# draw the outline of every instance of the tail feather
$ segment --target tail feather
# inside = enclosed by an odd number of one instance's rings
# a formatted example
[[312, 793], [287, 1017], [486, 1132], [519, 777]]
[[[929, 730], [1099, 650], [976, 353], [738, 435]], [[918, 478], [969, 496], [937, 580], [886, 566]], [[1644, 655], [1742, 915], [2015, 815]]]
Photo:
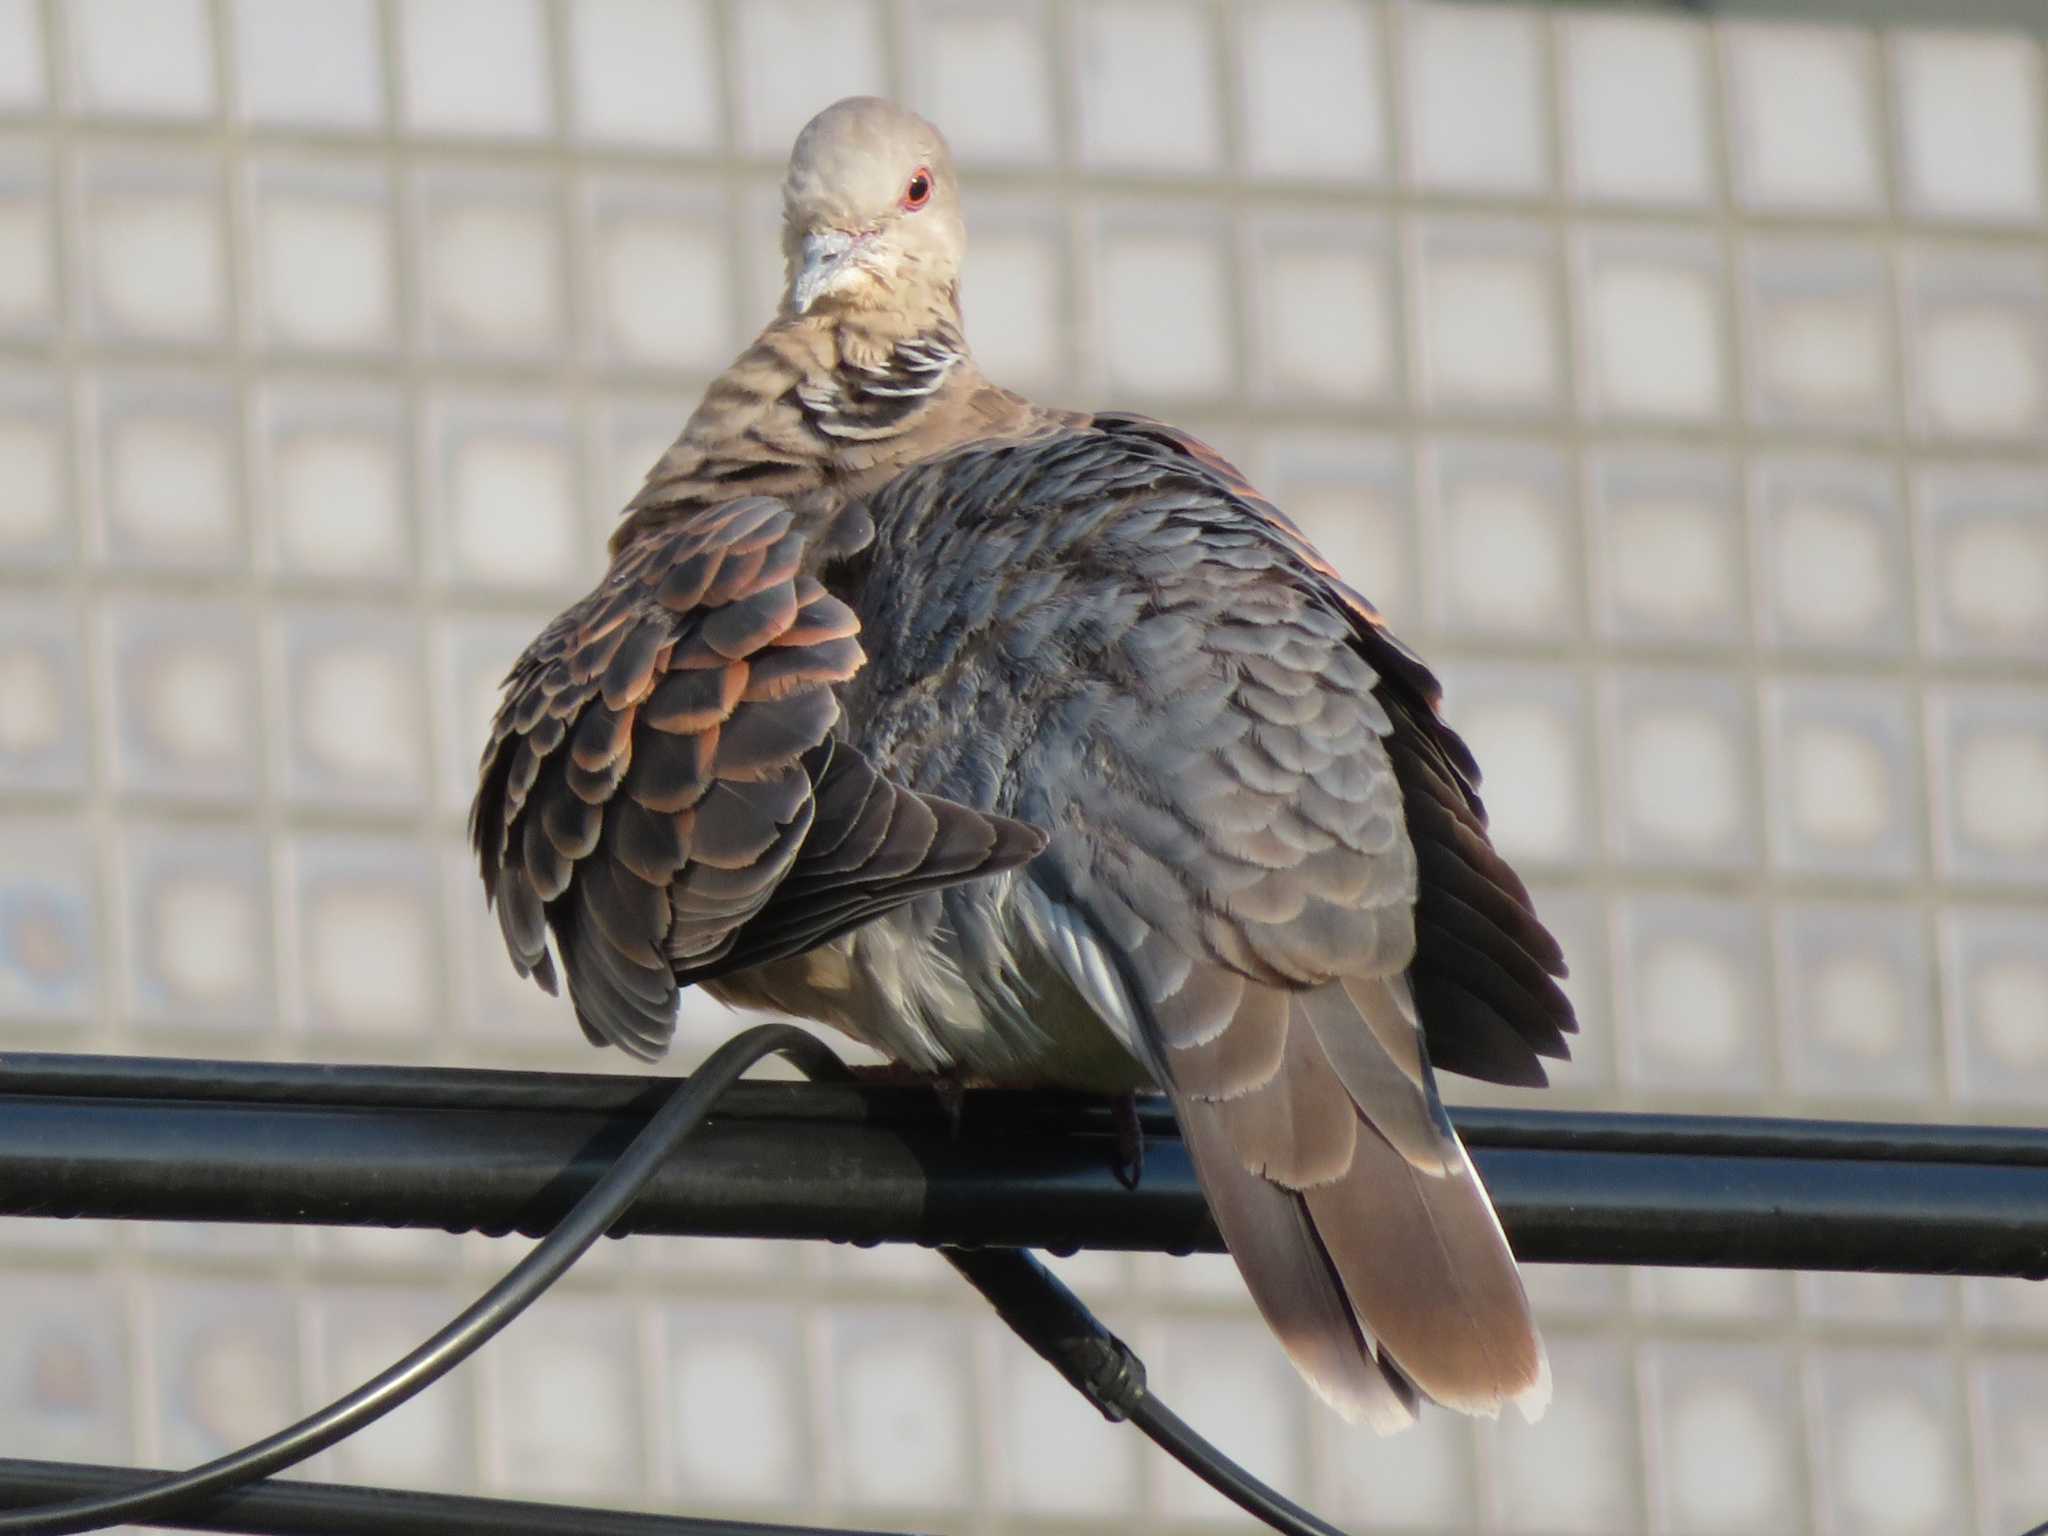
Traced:
[[1383, 1371], [1368, 1339], [1364, 1337], [1339, 1275], [1318, 1238], [1307, 1207], [1298, 1195], [1244, 1168], [1214, 1102], [1175, 1097], [1184, 1138], [1217, 1224], [1261, 1313], [1304, 1378], [1323, 1400], [1349, 1421], [1367, 1424], [1383, 1435], [1407, 1428], [1414, 1420], [1414, 1397], [1396, 1375]]
[[[1406, 1426], [1417, 1394], [1463, 1412], [1493, 1416], [1509, 1401], [1533, 1420], [1550, 1395], [1547, 1362], [1513, 1256], [1484, 1188], [1435, 1097], [1426, 1063], [1413, 1075], [1392, 1026], [1416, 1018], [1404, 979], [1359, 979], [1293, 995], [1280, 1070], [1250, 1086], [1201, 1081], [1196, 1058], [1168, 1048], [1163, 1054], [1191, 1158], [1223, 1237], [1261, 1310], [1304, 1377], [1343, 1416], [1386, 1432]], [[1351, 1117], [1343, 1128], [1302, 1122], [1336, 1115]], [[1257, 1008], [1263, 988], [1247, 987], [1244, 1008]], [[1332, 1167], [1327, 1150], [1346, 1146], [1344, 1162]]]

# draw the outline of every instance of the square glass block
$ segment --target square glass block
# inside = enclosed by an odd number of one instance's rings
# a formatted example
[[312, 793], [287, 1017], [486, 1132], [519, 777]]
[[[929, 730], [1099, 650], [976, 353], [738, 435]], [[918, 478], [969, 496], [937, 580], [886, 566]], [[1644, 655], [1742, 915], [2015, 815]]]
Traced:
[[1562, 405], [1564, 365], [1556, 243], [1549, 232], [1536, 225], [1472, 219], [1439, 219], [1419, 226], [1412, 233], [1411, 268], [1416, 289], [1410, 300], [1419, 388], [1429, 405], [1469, 413], [1504, 415], [1545, 415]]
[[2038, 42], [2019, 33], [1895, 32], [1890, 38], [1900, 177], [1908, 209], [1929, 219], [2006, 223], [2039, 221], [2043, 205], [2043, 83]]
[[182, 1280], [157, 1275], [150, 1283], [147, 1313], [154, 1381], [155, 1442], [165, 1457], [182, 1465], [206, 1460], [266, 1435], [292, 1420], [303, 1399], [297, 1364], [300, 1358], [295, 1310], [289, 1293], [279, 1285], [206, 1280]]
[[[993, 5], [973, 0], [916, 0], [907, 18], [909, 104], [943, 130], [956, 157], [965, 164], [1045, 164], [1057, 156], [1059, 141], [1050, 14], [1043, 0], [1019, 0]], [[980, 225], [969, 221], [976, 234], [975, 268], [981, 264]]]
[[1351, 1531], [1465, 1531], [1478, 1529], [1477, 1507], [1483, 1482], [1478, 1468], [1474, 1422], [1456, 1413], [1423, 1409], [1412, 1428], [1384, 1437], [1346, 1424], [1314, 1403], [1309, 1408], [1311, 1426], [1323, 1443], [1324, 1488], [1307, 1502], [1321, 1514]]
[[1978, 1447], [1979, 1476], [1989, 1479], [1980, 1494], [1994, 1529], [2022, 1530], [2048, 1503], [2048, 1459], [2040, 1455], [2040, 1447], [2048, 1442], [2048, 1351], [2021, 1351], [1976, 1364], [1971, 1385], [1978, 1408], [1976, 1420], [1982, 1427]]
[[712, 0], [572, 0], [566, 13], [571, 116], [577, 136], [588, 142], [636, 148], [709, 152], [719, 145], [721, 97], [718, 45]]
[[666, 1403], [665, 1436], [661, 1448], [663, 1484], [685, 1505], [800, 1506], [814, 1496], [810, 1470], [817, 1462], [810, 1435], [812, 1385], [804, 1358], [805, 1315], [794, 1306], [785, 1303], [692, 1301], [665, 1308], [660, 1317], [666, 1340], [658, 1387]]
[[39, 0], [0, 0], [0, 112], [23, 113], [40, 107], [46, 97], [44, 41]]
[[91, 336], [108, 341], [139, 344], [214, 345], [224, 340], [231, 308], [219, 162], [202, 155], [122, 155], [83, 159], [79, 172], [79, 239], [82, 244], [76, 286], [84, 298], [84, 322]]
[[1420, 623], [1416, 521], [1406, 448], [1389, 439], [1289, 435], [1269, 441], [1264, 487], [1325, 558], [1397, 628]]
[[732, 93], [740, 150], [752, 155], [784, 160], [801, 128], [825, 106], [848, 95], [887, 95], [882, 13], [876, 0], [752, 0], [732, 11], [732, 44], [738, 67], [725, 76]]
[[1959, 440], [2014, 440], [2036, 447], [2048, 433], [2048, 257], [2023, 250], [1984, 250], [1932, 245], [1909, 249], [1904, 262], [1905, 362], [1914, 430], [1936, 438]]
[[1868, 212], [1883, 207], [1884, 165], [1875, 77], [1876, 57], [1872, 32], [1844, 26], [1731, 22], [1721, 26], [1736, 193], [1743, 204], [1757, 210], [1815, 213]]
[[1757, 239], [1748, 244], [1744, 266], [1748, 409], [1752, 418], [1769, 425], [1882, 432], [1893, 426], [1893, 305], [1883, 251], [1879, 246]]
[[1699, 205], [1709, 201], [1714, 191], [1715, 126], [1710, 103], [1708, 31], [1701, 23], [1655, 17], [1592, 12], [1568, 16], [1562, 22], [1565, 139], [1572, 191], [1582, 200], [1615, 203]]
[[1699, 897], [1640, 894], [1627, 897], [1620, 908], [1617, 1017], [1626, 1022], [1624, 1064], [1628, 1078], [1647, 1089], [1680, 1094], [1759, 1094], [1773, 1085], [1774, 1034], [1766, 978], [1767, 953], [1761, 916], [1753, 903]]
[[1548, 1321], [1563, 1317], [1579, 1319], [1615, 1319], [1628, 1315], [1630, 1308], [1626, 1270], [1612, 1266], [1549, 1264], [1529, 1266], [1522, 1271], [1524, 1284], [1537, 1316]]
[[282, 868], [289, 897], [289, 931], [295, 965], [293, 1013], [306, 1030], [339, 1038], [374, 1039], [386, 1048], [393, 1039], [424, 1036], [441, 1024], [441, 987], [435, 958], [440, 951], [438, 885], [430, 852], [415, 840], [338, 834], [297, 836], [288, 843]]
[[52, 187], [47, 161], [41, 154], [9, 151], [0, 152], [0, 338], [34, 341], [45, 339], [53, 328], [57, 303], [55, 247], [52, 218]]
[[89, 1272], [25, 1270], [0, 1274], [0, 1312], [10, 1323], [0, 1341], [0, 1406], [6, 1410], [10, 1454], [31, 1459], [101, 1461], [130, 1459], [129, 1343], [125, 1299], [116, 1280]]
[[1760, 842], [1760, 817], [1752, 799], [1756, 736], [1749, 689], [1733, 675], [1701, 671], [1658, 671], [1618, 670], [1607, 679], [1606, 735], [1608, 758], [1607, 812], [1613, 847], [1637, 866], [1705, 869], [1750, 867], [1756, 860]]
[[1943, 655], [2024, 660], [2048, 655], [2048, 471], [1942, 466], [1921, 471], [1916, 487], [1924, 626], [1930, 646]]
[[0, 868], [0, 1022], [33, 1025], [79, 1025], [91, 1021], [99, 992], [102, 961], [97, 914], [97, 883], [93, 870], [94, 836], [84, 822], [0, 819], [0, 846], [7, 850]]
[[1643, 1313], [1660, 1318], [1728, 1323], [1742, 1321], [1758, 1325], [1792, 1316], [1793, 1289], [1790, 1276], [1761, 1270], [1646, 1266], [1630, 1271], [1638, 1304]]
[[1000, 1506], [1024, 1516], [1082, 1521], [1135, 1514], [1142, 1484], [1140, 1463], [1143, 1453], [1127, 1436], [1102, 1435], [1100, 1415], [1026, 1346], [1003, 1329], [997, 1343], [992, 1406], [999, 1449], [993, 1493]]
[[550, 76], [548, 24], [541, 0], [401, 0], [398, 11], [401, 100], [406, 127], [415, 133], [466, 136], [535, 137], [551, 131], [556, 115]]
[[616, 367], [716, 373], [729, 362], [738, 344], [733, 325], [735, 306], [728, 264], [729, 199], [716, 183], [681, 187], [672, 175], [658, 180], [613, 178], [589, 182], [585, 189], [593, 342], [602, 360]]
[[1948, 686], [1929, 689], [1928, 727], [1932, 740], [1940, 866], [1949, 877], [2048, 887], [2048, 729], [2048, 686]]
[[80, 110], [95, 115], [184, 119], [205, 117], [214, 110], [216, 85], [211, 16], [203, 0], [68, 0], [60, 35], [65, 41], [73, 101]]
[[1082, 161], [1090, 167], [1187, 175], [1220, 169], [1223, 153], [1222, 111], [1217, 99], [1216, 31], [1212, 9], [1186, 0], [1099, 0], [1075, 13], [1079, 147]]
[[1660, 1520], [1655, 1528], [1679, 1536], [1747, 1536], [1750, 1532], [1804, 1530], [1805, 1512], [1800, 1394], [1787, 1353], [1777, 1346], [1747, 1343], [1667, 1340], [1646, 1344], [1640, 1359], [1650, 1413], [1646, 1424], [1655, 1444], [1653, 1500]]
[[1515, 638], [1554, 645], [1579, 630], [1582, 606], [1578, 533], [1563, 457], [1549, 447], [1515, 443], [1437, 442], [1423, 456], [1424, 528], [1435, 621], [1448, 633], [1477, 638]]
[[598, 572], [600, 552], [581, 537], [581, 482], [576, 439], [564, 408], [551, 400], [468, 397], [438, 401], [430, 408], [428, 482], [436, 563], [444, 580], [467, 587], [557, 593], [571, 593]]
[[[451, 938], [448, 954], [454, 997], [454, 1029], [462, 1038], [464, 1051], [480, 1050], [499, 1055], [519, 1054], [523, 1064], [549, 1065], [588, 1072], [616, 1063], [617, 1052], [594, 1055], [579, 1030], [567, 997], [549, 995], [531, 979], [520, 977], [512, 966], [497, 915], [486, 907], [476, 859], [466, 840], [448, 837], [440, 852], [443, 909]], [[463, 812], [476, 783], [474, 759], [464, 769], [469, 786], [462, 797]], [[694, 988], [682, 994], [686, 1001], [699, 995]]]
[[1961, 1280], [1966, 1321], [1977, 1334], [2026, 1335], [2031, 1339], [2048, 1336], [2048, 1288], [2028, 1279], [2005, 1277], [1974, 1277]]
[[329, 161], [318, 164], [269, 161], [256, 164], [249, 173], [252, 266], [258, 331], [266, 347], [284, 351], [378, 353], [396, 345], [400, 322], [392, 223], [392, 190], [387, 172], [378, 164]]
[[111, 671], [109, 742], [115, 788], [122, 793], [242, 805], [255, 793], [263, 738], [256, 669], [256, 630], [250, 613], [238, 603], [206, 600], [114, 598], [101, 611], [106, 633], [100, 654]]
[[[455, 1491], [473, 1488], [476, 1438], [475, 1369], [458, 1371], [373, 1424], [339, 1443], [328, 1455], [332, 1475], [349, 1483]], [[433, 1334], [463, 1302], [460, 1296], [440, 1288], [324, 1285], [313, 1291], [309, 1302], [317, 1343], [318, 1395], [326, 1400], [354, 1388]]]
[[[1251, 1472], [1288, 1496], [1304, 1501], [1310, 1498], [1307, 1461], [1310, 1415], [1328, 1413], [1298, 1376], [1267, 1327], [1248, 1309], [1236, 1317], [1163, 1316], [1147, 1330], [1142, 1348], [1152, 1380], [1162, 1384], [1162, 1395]], [[1175, 1524], [1241, 1522], [1242, 1516], [1206, 1486], [1151, 1457], [1153, 1508]]]
[[642, 1370], [646, 1355], [635, 1311], [611, 1296], [592, 1298], [555, 1294], [536, 1304], [530, 1325], [508, 1331], [487, 1355], [490, 1433], [487, 1444], [489, 1484], [560, 1497], [596, 1495], [617, 1498], [641, 1485]]
[[1964, 1408], [1951, 1356], [1935, 1350], [1826, 1349], [1814, 1359], [1818, 1490], [1827, 1536], [1950, 1536], [1957, 1528], [1957, 1513], [1971, 1506]]
[[1913, 606], [1904, 512], [1891, 468], [1875, 461], [1766, 459], [1755, 466], [1753, 484], [1760, 601], [1765, 638], [1774, 646], [1797, 651], [1890, 655], [1904, 651], [1910, 643]]
[[973, 1384], [973, 1353], [966, 1318], [930, 1309], [841, 1303], [828, 1310], [826, 1325], [831, 1378], [830, 1433], [838, 1452], [839, 1499], [854, 1509], [958, 1509], [969, 1503], [983, 1439]]
[[1588, 541], [1589, 573], [1595, 592], [1595, 620], [1602, 634], [1617, 640], [1718, 648], [1738, 645], [1748, 636], [1749, 616], [1746, 524], [1733, 468], [1725, 456], [1657, 450], [1603, 450], [1590, 455], [1586, 471], [1592, 522]]
[[1726, 357], [1725, 275], [1718, 243], [1710, 236], [1654, 229], [1595, 228], [1580, 235], [1575, 262], [1580, 337], [1582, 410], [1597, 419], [1674, 425], [1704, 423], [1721, 418], [1727, 407], [1730, 366]]
[[[743, 328], [753, 328], [778, 312], [785, 286], [785, 264], [780, 242], [782, 209], [779, 174], [773, 178], [757, 173], [743, 184], [735, 199], [734, 225], [741, 255], [734, 279]], [[981, 291], [972, 277], [963, 286], [974, 292]], [[970, 271], [979, 272], [975, 257], [969, 258]]]
[[1542, 1422], [1532, 1426], [1510, 1411], [1495, 1422], [1478, 1424], [1483, 1453], [1490, 1453], [1503, 1532], [1534, 1536], [1566, 1531], [1591, 1536], [1635, 1536], [1645, 1530], [1636, 1386], [1625, 1346], [1619, 1341], [1551, 1330], [1546, 1340], [1556, 1392]]
[[[141, 1254], [189, 1264], [195, 1261], [220, 1269], [230, 1267], [253, 1272], [285, 1256], [289, 1234], [277, 1226], [228, 1222], [185, 1222], [152, 1222], [138, 1229], [134, 1243]], [[251, 1277], [261, 1280], [268, 1277], [258, 1274]]]
[[1589, 861], [1597, 845], [1597, 821], [1593, 808], [1593, 739], [1583, 679], [1568, 667], [1509, 663], [1462, 663], [1443, 669], [1447, 717], [1484, 765], [1486, 804], [1494, 843], [1509, 860], [1568, 866]]
[[373, 131], [382, 124], [386, 106], [377, 0], [233, 0], [230, 18], [237, 114], [245, 121], [260, 126], [360, 133]]
[[254, 831], [233, 826], [123, 826], [118, 839], [126, 969], [125, 1009], [141, 1027], [249, 1032], [265, 1030], [273, 1017], [271, 891], [266, 846]]
[[1952, 1070], [1958, 1094], [1975, 1103], [2007, 1103], [2036, 1109], [2048, 1094], [2048, 904], [2013, 909], [1950, 907], [1942, 914], [1942, 976]]
[[0, 610], [0, 793], [25, 790], [70, 792], [88, 782], [90, 755], [90, 692], [87, 686], [78, 617], [74, 604], [61, 598], [10, 592]]
[[236, 569], [244, 559], [246, 547], [240, 511], [239, 438], [236, 404], [227, 385], [181, 375], [101, 379], [91, 393], [98, 465], [98, 544], [108, 562], [132, 569]]
[[1227, 1253], [1194, 1253], [1185, 1255], [1139, 1255], [1135, 1260], [1135, 1271], [1142, 1294], [1156, 1297], [1190, 1299], [1240, 1312], [1249, 1299], [1242, 1276]]
[[428, 774], [420, 637], [412, 609], [344, 608], [298, 604], [278, 618], [279, 715], [284, 722], [283, 789], [294, 804], [398, 809], [414, 807], [425, 791]]
[[395, 393], [376, 386], [279, 385], [264, 390], [255, 409], [258, 504], [269, 523], [264, 554], [278, 572], [316, 580], [396, 584], [410, 577], [413, 565], [410, 452], [400, 403]]
[[1402, 9], [1401, 73], [1409, 175], [1421, 188], [1452, 193], [1539, 196], [1550, 182], [1547, 71], [1543, 21], [1534, 10], [1418, 3]]
[[1387, 155], [1380, 11], [1339, 0], [1268, 0], [1264, 3], [1235, 7], [1233, 62], [1239, 76], [1241, 152], [1246, 170], [1263, 178], [1323, 181], [1378, 178], [1384, 175]]
[[973, 232], [973, 248], [964, 299], [967, 331], [977, 361], [988, 376], [1011, 388], [1052, 397], [1071, 389], [1077, 370], [1072, 355], [1074, 300], [1068, 257], [1068, 215], [1055, 203], [1033, 199], [977, 197], [968, 189], [966, 219]]
[[1355, 403], [1385, 399], [1399, 388], [1398, 310], [1395, 295], [1395, 256], [1388, 230], [1376, 220], [1270, 216], [1255, 224], [1253, 238], [1258, 257], [1255, 379], [1258, 390], [1270, 398]]
[[1772, 858], [1781, 868], [1806, 873], [1898, 880], [1922, 869], [1921, 794], [1914, 701], [1904, 684], [1828, 677], [1775, 677], [1764, 683]]
[[428, 344], [436, 353], [471, 358], [517, 358], [554, 362], [566, 344], [569, 321], [559, 189], [553, 177], [545, 172], [462, 170], [442, 166], [417, 173], [413, 185], [419, 295]]
[[1778, 978], [1791, 1084], [1796, 1093], [1817, 1098], [1886, 1099], [1926, 1103], [1937, 1095], [1933, 973], [1922, 916], [1912, 908], [1856, 904], [1786, 906], [1777, 913]]
[[638, 494], [677, 437], [686, 419], [685, 408], [671, 395], [607, 399], [599, 404], [594, 433], [594, 476], [596, 488], [589, 507], [589, 537], [600, 545], [609, 537], [627, 504]]
[[1095, 323], [1101, 330], [1110, 388], [1143, 397], [1216, 399], [1232, 393], [1242, 377], [1233, 346], [1232, 293], [1234, 283], [1227, 252], [1227, 234], [1217, 222], [1191, 215], [1185, 219], [1105, 223], [1096, 236]]
[[67, 400], [50, 374], [0, 374], [0, 480], [10, 491], [0, 502], [0, 564], [19, 569], [53, 565], [75, 557], [67, 421]]
[[[831, 1280], [864, 1293], [886, 1293], [896, 1297], [923, 1293], [935, 1297], [951, 1293], [951, 1278], [944, 1266], [932, 1263], [933, 1255], [910, 1244], [884, 1244], [864, 1246], [833, 1244], [824, 1256], [824, 1272]], [[972, 1113], [972, 1102], [963, 1113]]]
[[1923, 1331], [1941, 1328], [1951, 1316], [1956, 1299], [1955, 1280], [1946, 1276], [1847, 1272], [1808, 1272], [1797, 1276], [1802, 1314], [1831, 1323], [1900, 1330], [1915, 1329]]

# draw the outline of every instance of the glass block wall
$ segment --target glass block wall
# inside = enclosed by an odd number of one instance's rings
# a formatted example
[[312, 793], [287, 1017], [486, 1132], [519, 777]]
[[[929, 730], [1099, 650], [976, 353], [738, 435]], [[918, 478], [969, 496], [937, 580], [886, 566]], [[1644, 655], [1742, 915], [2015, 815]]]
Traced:
[[[970, 183], [969, 330], [995, 376], [1051, 399], [1149, 408], [1209, 435], [1285, 503], [1448, 677], [1453, 711], [1487, 764], [1498, 828], [1568, 946], [1586, 1037], [1555, 1104], [2041, 1121], [2048, 1101], [2048, 78], [2038, 37], [1655, 19], [1644, 13], [1339, 0], [68, 0], [0, 0], [0, 1048], [596, 1067], [563, 1008], [514, 983], [462, 855], [461, 820], [492, 685], [530, 633], [593, 576], [612, 513], [772, 300], [778, 163], [806, 115], [842, 93], [894, 92], [949, 129]], [[1346, 1431], [1300, 1389], [1220, 1261], [1090, 1258], [1068, 1267], [1190, 1418], [1279, 1484], [1361, 1531], [2013, 1533], [2048, 1514], [2048, 1288], [1995, 1282], [1537, 1269], [1559, 1395], [1538, 1429], [1436, 1416], [1395, 1442]], [[336, 1478], [959, 1533], [1215, 1529], [1222, 1506], [1081, 1405], [927, 1254], [639, 1241], [607, 1247], [470, 1369], [312, 1469]], [[257, 1435], [395, 1356], [511, 1259], [512, 1244], [431, 1236], [12, 1224], [0, 1239], [0, 1452], [178, 1464]], [[692, 1001], [684, 1065], [736, 1022]]]

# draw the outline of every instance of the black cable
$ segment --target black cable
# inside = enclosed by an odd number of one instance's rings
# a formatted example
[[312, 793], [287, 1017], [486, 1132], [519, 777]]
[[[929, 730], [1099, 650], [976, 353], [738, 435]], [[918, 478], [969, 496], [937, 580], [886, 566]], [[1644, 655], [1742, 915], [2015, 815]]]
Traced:
[[[155, 1523], [177, 1528], [265, 1536], [879, 1536], [872, 1533], [569, 1506], [526, 1501], [311, 1482], [295, 1478], [263, 1481], [213, 1494], [172, 1514], [155, 1516]], [[132, 1491], [171, 1475], [150, 1469], [0, 1459], [0, 1507], [27, 1506], [91, 1494]]]
[[0, 1536], [62, 1536], [115, 1524], [161, 1520], [201, 1500], [302, 1462], [387, 1413], [436, 1381], [494, 1336], [543, 1294], [629, 1207], [641, 1188], [733, 1082], [765, 1056], [780, 1052], [807, 1071], [843, 1070], [835, 1055], [815, 1037], [791, 1025], [760, 1025], [744, 1031], [721, 1046], [696, 1073], [683, 1080], [625, 1151], [554, 1230], [475, 1303], [422, 1345], [354, 1391], [269, 1437], [193, 1469], [128, 1490], [0, 1515]]
[[[1027, 1250], [1010, 1248], [949, 1248], [940, 1252], [989, 1302], [1004, 1322], [1111, 1422], [1129, 1421], [1170, 1456], [1234, 1504], [1283, 1536], [1345, 1536], [1342, 1532], [1265, 1484], [1206, 1440], [1149, 1390], [1145, 1368], [1135, 1351], [1098, 1321], [1083, 1302]], [[849, 1082], [854, 1074], [828, 1052], [829, 1064], [798, 1061], [798, 1068], [814, 1081]]]
[[[309, 1458], [366, 1426], [434, 1383], [487, 1342], [543, 1294], [600, 1236], [617, 1224], [655, 1173], [746, 1070], [768, 1054], [782, 1053], [813, 1081], [848, 1082], [853, 1074], [823, 1042], [792, 1025], [761, 1025], [735, 1035], [678, 1086], [607, 1171], [540, 1244], [463, 1313], [419, 1347], [347, 1395], [269, 1437], [186, 1472], [0, 1517], [0, 1536], [64, 1536], [122, 1522], [185, 1522], [217, 1529], [257, 1529], [195, 1518], [196, 1504], [232, 1502], [238, 1490]], [[1340, 1532], [1272, 1489], [1226, 1457], [1148, 1390], [1142, 1360], [1095, 1319], [1073, 1293], [1026, 1251], [1015, 1249], [948, 1250], [947, 1259], [988, 1299], [1009, 1326], [1112, 1421], [1127, 1420], [1211, 1487], [1283, 1536], [1343, 1536]], [[398, 1525], [357, 1508], [355, 1528], [397, 1531]], [[134, 1474], [100, 1481], [132, 1484]]]
[[1144, 1365], [1127, 1344], [1101, 1325], [1071, 1291], [1026, 1250], [948, 1250], [944, 1256], [992, 1305], [1004, 1322], [1112, 1422], [1127, 1421], [1212, 1488], [1272, 1529], [1293, 1536], [1344, 1536], [1341, 1532], [1257, 1479], [1214, 1447], [1149, 1390]]

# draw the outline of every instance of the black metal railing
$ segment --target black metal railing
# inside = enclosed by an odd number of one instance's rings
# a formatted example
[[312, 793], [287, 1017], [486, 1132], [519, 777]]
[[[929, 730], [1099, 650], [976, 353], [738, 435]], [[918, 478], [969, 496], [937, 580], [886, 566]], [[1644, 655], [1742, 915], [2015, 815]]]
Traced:
[[[1111, 1419], [1125, 1419], [1278, 1530], [1331, 1530], [1233, 1467], [1146, 1390], [1141, 1363], [1023, 1249], [1217, 1250], [1220, 1244], [1165, 1105], [1141, 1108], [1145, 1174], [1134, 1191], [1116, 1177], [1119, 1126], [1107, 1105], [1054, 1094], [972, 1093], [955, 1119], [928, 1090], [855, 1084], [820, 1041], [786, 1026], [763, 1026], [732, 1041], [690, 1079], [20, 1054], [0, 1056], [0, 1215], [406, 1226], [548, 1235], [492, 1292], [410, 1357], [335, 1405], [235, 1456], [183, 1475], [0, 1460], [0, 1536], [90, 1529], [116, 1519], [215, 1530], [403, 1536], [410, 1532], [765, 1533], [792, 1529], [258, 1480], [325, 1447], [434, 1381], [545, 1290], [599, 1234], [636, 1232], [914, 1242], [938, 1246], [1015, 1330]], [[1454, 1112], [1520, 1256], [1531, 1261], [1859, 1270], [2048, 1277], [2048, 1128], [1929, 1126], [1731, 1117], [1470, 1109]], [[751, 1061], [780, 1050], [819, 1081], [737, 1083]]]

